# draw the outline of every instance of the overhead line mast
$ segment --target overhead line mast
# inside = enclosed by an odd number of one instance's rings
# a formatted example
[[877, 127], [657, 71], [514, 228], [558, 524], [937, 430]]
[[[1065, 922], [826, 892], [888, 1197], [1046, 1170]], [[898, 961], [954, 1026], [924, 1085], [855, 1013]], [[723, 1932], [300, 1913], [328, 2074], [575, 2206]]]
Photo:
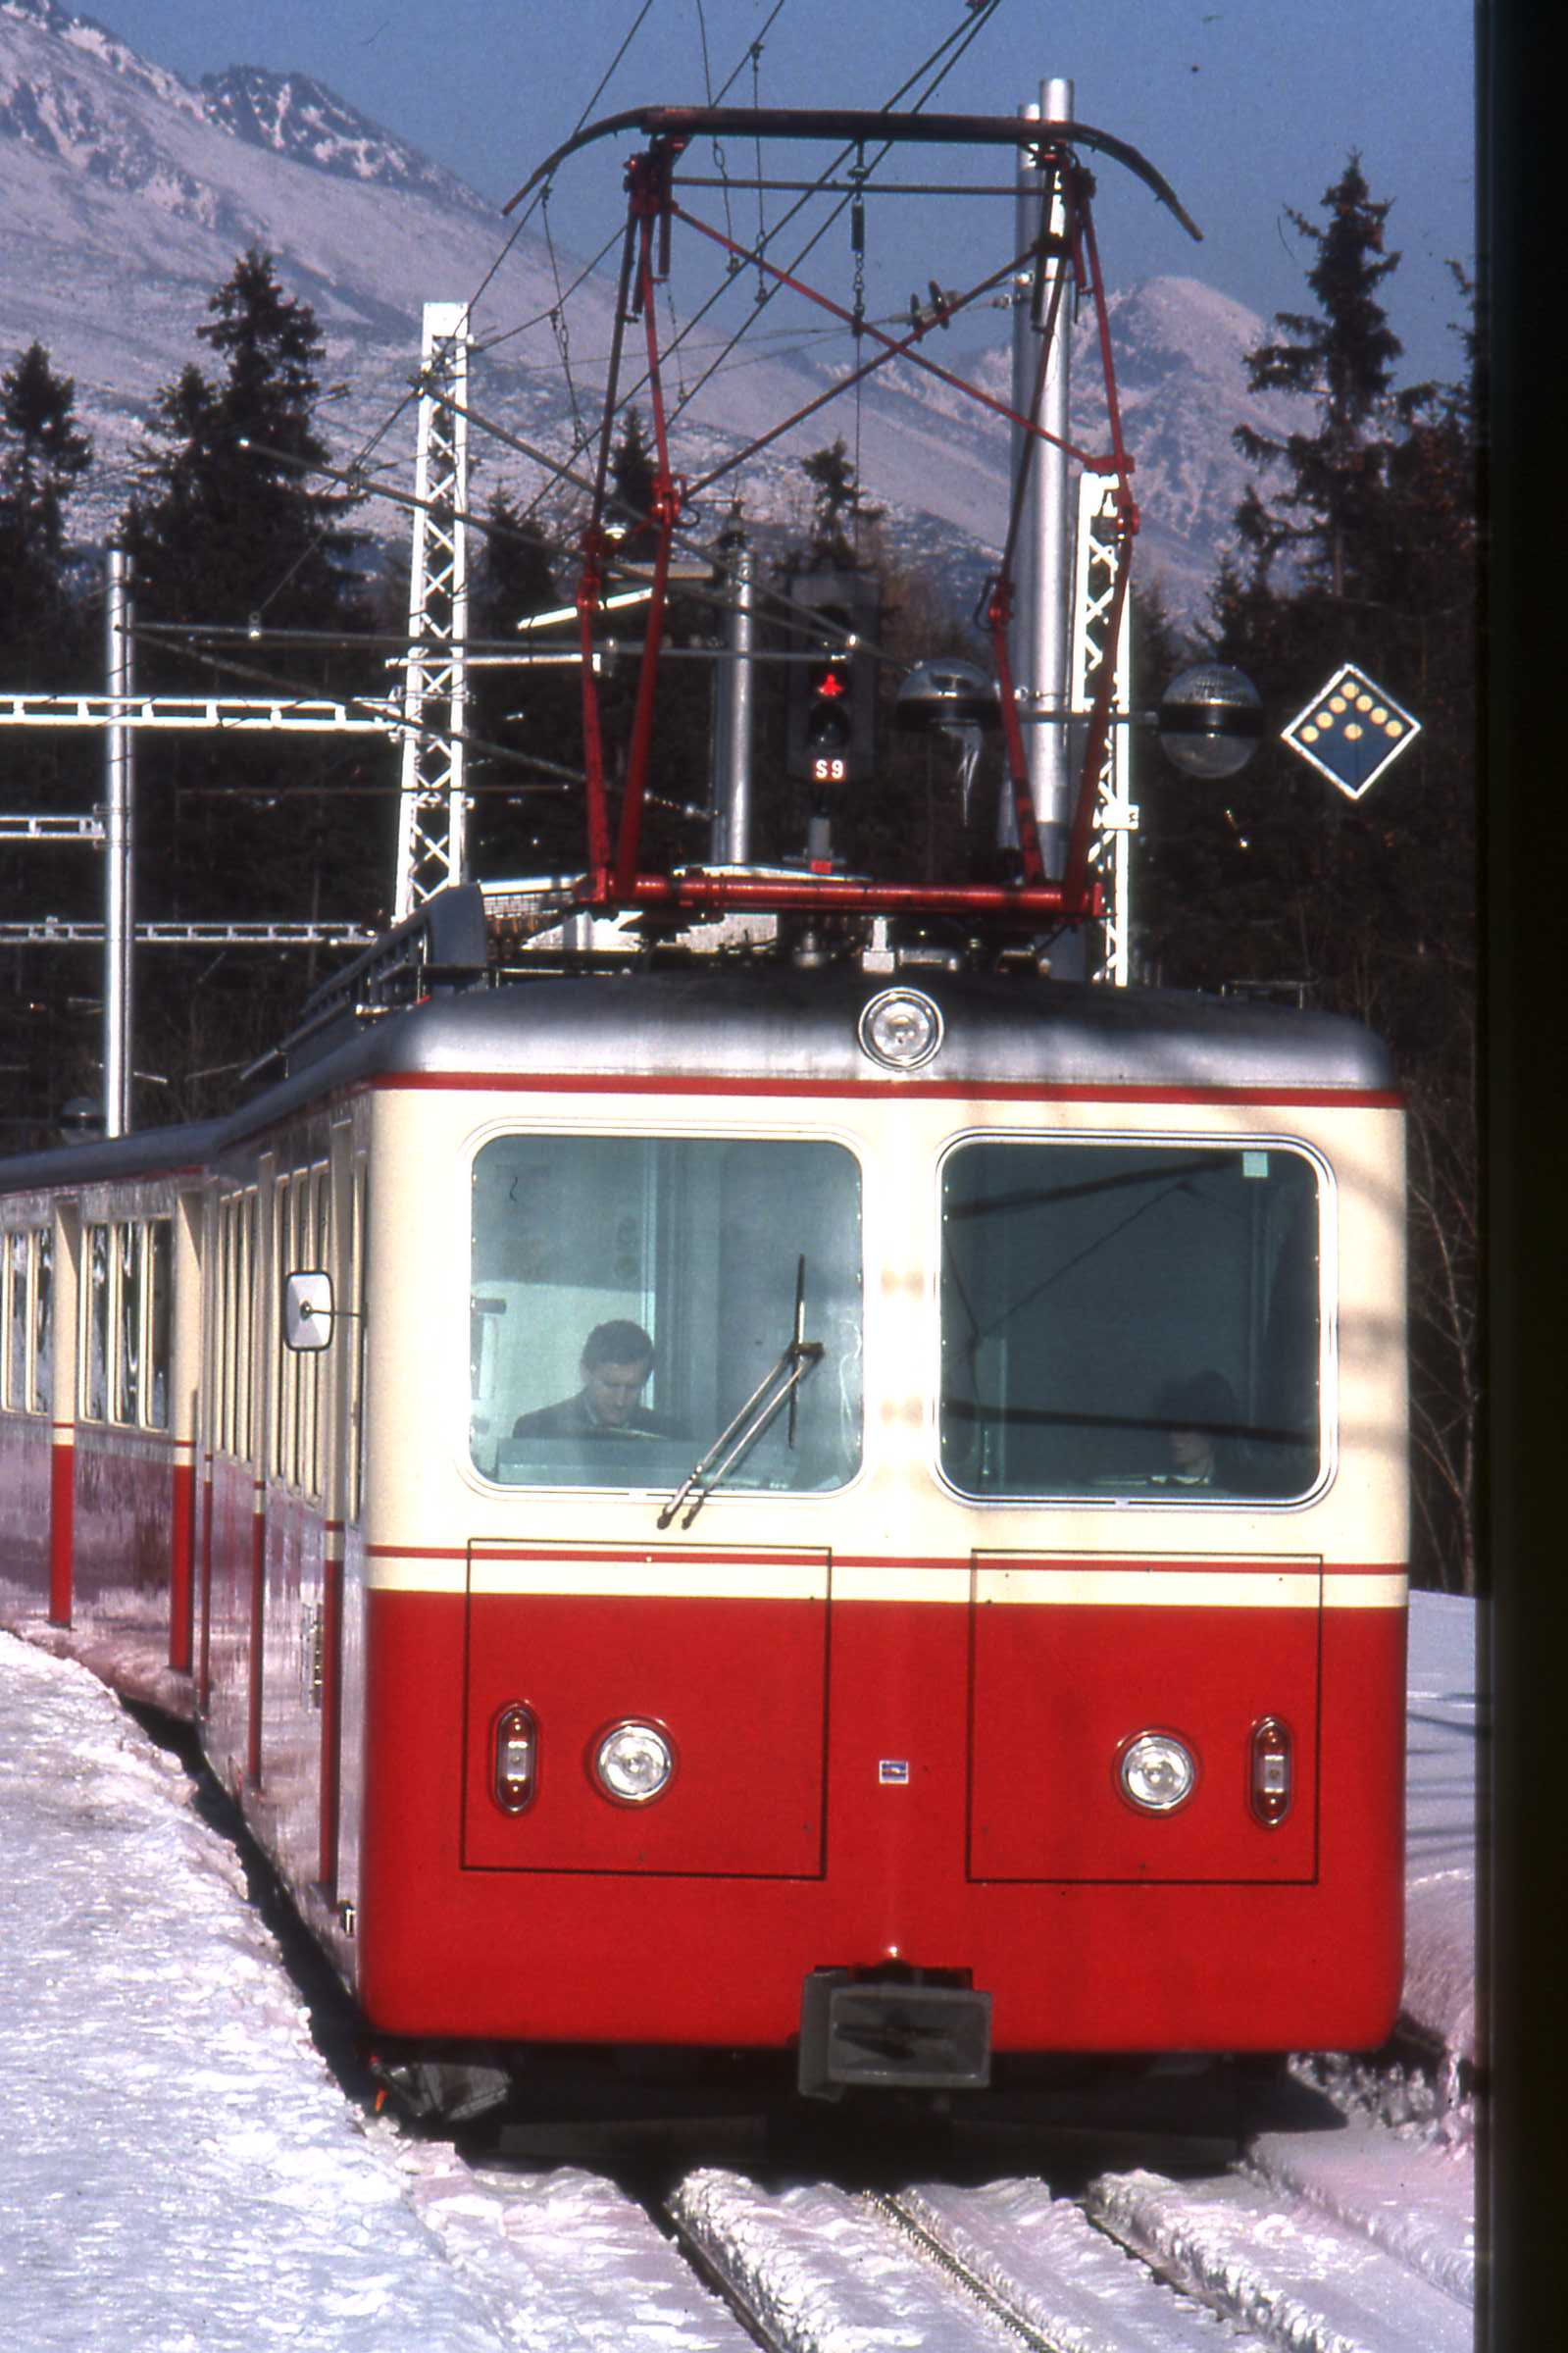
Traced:
[[465, 739], [467, 716], [468, 557], [467, 553], [468, 451], [467, 394], [469, 313], [466, 305], [426, 304], [417, 425], [416, 485], [403, 712], [405, 723], [393, 920], [401, 922], [438, 891], [466, 880]]

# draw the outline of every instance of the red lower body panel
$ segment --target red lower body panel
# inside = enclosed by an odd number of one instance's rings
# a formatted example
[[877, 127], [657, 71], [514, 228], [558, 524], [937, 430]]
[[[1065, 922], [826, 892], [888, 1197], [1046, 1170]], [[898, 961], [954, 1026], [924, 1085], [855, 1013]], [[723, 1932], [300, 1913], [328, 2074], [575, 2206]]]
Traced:
[[[997, 2050], [1358, 2048], [1378, 2042], [1392, 2022], [1401, 1971], [1404, 1616], [1400, 1611], [1023, 1607], [992, 1611], [941, 1604], [505, 1594], [474, 1599], [379, 1592], [370, 1595], [358, 1993], [374, 2024], [416, 2036], [786, 2046], [798, 2028], [802, 1981], [812, 1969], [900, 1964], [963, 1972], [991, 1996]], [[1185, 1736], [1199, 1755], [1199, 1786], [1176, 1816], [1139, 1816], [1114, 1787], [1118, 1742], [1152, 1723]], [[613, 1806], [590, 1778], [594, 1736], [625, 1714], [657, 1720], [676, 1747], [676, 1776], [649, 1807]], [[1264, 1714], [1290, 1718], [1297, 1779], [1289, 1816], [1273, 1829], [1248, 1807], [1247, 1729]], [[539, 1724], [537, 1792], [526, 1812], [508, 1816], [492, 1797], [494, 1719], [512, 1702], [526, 1703]]]

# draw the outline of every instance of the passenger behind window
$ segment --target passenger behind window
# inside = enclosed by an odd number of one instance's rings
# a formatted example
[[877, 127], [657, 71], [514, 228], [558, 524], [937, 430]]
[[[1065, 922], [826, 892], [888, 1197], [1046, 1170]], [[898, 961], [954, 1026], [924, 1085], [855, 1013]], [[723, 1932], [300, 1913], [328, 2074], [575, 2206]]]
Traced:
[[683, 1438], [687, 1433], [673, 1422], [647, 1411], [637, 1402], [652, 1372], [655, 1351], [649, 1337], [636, 1323], [619, 1319], [596, 1326], [586, 1338], [580, 1364], [582, 1386], [574, 1396], [517, 1418], [513, 1439], [663, 1437]]
[[1213, 1489], [1239, 1492], [1243, 1487], [1238, 1402], [1229, 1381], [1216, 1370], [1207, 1369], [1185, 1379], [1166, 1382], [1155, 1399], [1154, 1418], [1165, 1430], [1167, 1458], [1163, 1467], [1151, 1474], [1151, 1484], [1187, 1490]]

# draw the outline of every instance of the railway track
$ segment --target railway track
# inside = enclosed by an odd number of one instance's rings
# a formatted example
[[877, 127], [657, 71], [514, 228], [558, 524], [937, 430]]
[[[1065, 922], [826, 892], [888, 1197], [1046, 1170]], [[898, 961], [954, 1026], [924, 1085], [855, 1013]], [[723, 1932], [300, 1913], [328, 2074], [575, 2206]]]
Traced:
[[[637, 2194], [575, 2166], [537, 2174], [429, 2143], [402, 2151], [415, 2201], [448, 2255], [486, 2298], [508, 2345], [621, 2353], [991, 2353], [1024, 2345], [1037, 2353], [1466, 2353], [1474, 2338], [1475, 2259], [1452, 2188], [1464, 2155], [1428, 2136], [1361, 2121], [1330, 2132], [1259, 2134], [1241, 2162], [1184, 2178], [1137, 2165], [1099, 2174], [1069, 2195], [1039, 2176], [870, 2187], [705, 2165]], [[1356, 2183], [1398, 2181], [1398, 2201], [1356, 2196]]]
[[[1405, 2040], [1366, 2060], [1297, 2057], [1286, 2071], [1159, 2071], [1023, 2089], [942, 2142], [910, 2143], [893, 2124], [855, 2136], [838, 2116], [808, 2137], [775, 2138], [742, 2097], [733, 2113], [612, 2133], [517, 2127], [526, 2156], [466, 2155], [448, 2142], [409, 2137], [387, 2118], [372, 2123], [444, 2254], [493, 2312], [498, 2341], [533, 2353], [740, 2353], [758, 2343], [774, 2353], [990, 2353], [1002, 2346], [1087, 2353], [1467, 2353], [1475, 2334], [1476, 2264], [1469, 2219], [1475, 2089], [1434, 2051]], [[324, 2041], [347, 2096], [365, 2104], [346, 2010]], [[342, 1997], [312, 1969], [300, 1988], [316, 2001], [318, 2037]], [[688, 2171], [691, 2146], [728, 2158]], [[626, 2186], [595, 2169], [612, 2161]]]

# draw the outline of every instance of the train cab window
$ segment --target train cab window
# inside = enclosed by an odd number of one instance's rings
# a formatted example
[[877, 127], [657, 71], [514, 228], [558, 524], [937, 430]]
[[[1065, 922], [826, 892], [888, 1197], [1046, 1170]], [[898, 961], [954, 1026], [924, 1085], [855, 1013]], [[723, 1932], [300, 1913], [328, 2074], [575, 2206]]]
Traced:
[[942, 1183], [940, 1462], [948, 1481], [971, 1496], [1180, 1502], [1294, 1499], [1311, 1490], [1321, 1472], [1319, 1167], [1301, 1150], [1270, 1144], [1059, 1142], [1018, 1138], [961, 1143], [945, 1158]]
[[722, 1486], [790, 1492], [835, 1488], [855, 1475], [861, 1457], [861, 1172], [849, 1151], [830, 1141], [517, 1136], [488, 1143], [474, 1161], [470, 1344], [473, 1459], [481, 1471], [507, 1485], [675, 1489], [759, 1390], [766, 1423], [731, 1464]]

